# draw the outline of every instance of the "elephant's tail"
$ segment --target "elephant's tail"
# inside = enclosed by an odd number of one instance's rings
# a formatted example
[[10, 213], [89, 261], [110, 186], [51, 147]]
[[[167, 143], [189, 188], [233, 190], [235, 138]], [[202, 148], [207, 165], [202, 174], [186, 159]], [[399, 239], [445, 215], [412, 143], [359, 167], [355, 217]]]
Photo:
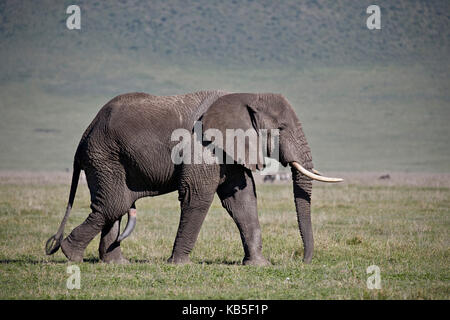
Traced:
[[76, 159], [75, 159], [73, 168], [73, 172], [70, 192], [69, 199], [65, 214], [62, 221], [56, 234], [49, 238], [46, 243], [45, 249], [47, 255], [52, 255], [58, 250], [63, 239], [64, 232], [64, 228], [71, 211], [75, 196], [78, 184], [81, 168]]

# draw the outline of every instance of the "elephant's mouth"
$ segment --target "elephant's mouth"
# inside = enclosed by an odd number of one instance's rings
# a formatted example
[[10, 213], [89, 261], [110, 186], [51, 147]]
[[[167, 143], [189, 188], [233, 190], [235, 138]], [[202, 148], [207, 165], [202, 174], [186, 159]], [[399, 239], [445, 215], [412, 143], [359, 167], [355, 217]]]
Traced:
[[289, 163], [289, 164], [298, 171], [304, 175], [314, 180], [331, 183], [342, 182], [343, 180], [342, 178], [338, 178], [328, 177], [322, 175], [316, 170], [312, 169], [313, 172], [311, 172], [306, 169], [297, 162], [293, 161]]

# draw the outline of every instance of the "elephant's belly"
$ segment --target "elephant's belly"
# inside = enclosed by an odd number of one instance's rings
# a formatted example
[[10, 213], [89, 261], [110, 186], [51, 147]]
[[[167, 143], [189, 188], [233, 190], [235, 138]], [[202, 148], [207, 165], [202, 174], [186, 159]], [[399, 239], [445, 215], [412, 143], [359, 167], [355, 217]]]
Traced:
[[177, 190], [177, 169], [170, 159], [170, 157], [164, 157], [164, 154], [159, 153], [159, 157], [157, 157], [153, 154], [148, 152], [142, 152], [138, 154], [136, 153], [133, 158], [124, 166], [125, 168], [126, 183], [129, 190], [138, 193], [140, 197], [143, 196], [156, 196], [172, 192]]

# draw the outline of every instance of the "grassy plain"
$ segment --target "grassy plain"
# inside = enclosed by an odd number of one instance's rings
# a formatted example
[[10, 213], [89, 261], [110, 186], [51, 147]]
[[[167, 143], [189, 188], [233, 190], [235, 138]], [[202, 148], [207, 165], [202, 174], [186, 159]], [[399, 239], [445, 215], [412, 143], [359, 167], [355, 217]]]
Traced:
[[[79, 264], [81, 271], [81, 289], [68, 290], [66, 286], [68, 262], [60, 251], [51, 257], [44, 254], [45, 240], [56, 231], [62, 217], [69, 191], [69, 176], [63, 173], [59, 178], [47, 178], [37, 175], [13, 177], [2, 175], [0, 182], [0, 299], [450, 299], [449, 249], [450, 209], [450, 189], [448, 185], [448, 175], [441, 180], [442, 184], [411, 183], [411, 179], [397, 182], [350, 177], [344, 185], [314, 185], [312, 210], [315, 241], [315, 256], [311, 264], [306, 265], [301, 262], [303, 251], [297, 226], [290, 184], [266, 184], [258, 186], [259, 212], [263, 238], [263, 252], [273, 265], [268, 267], [245, 267], [240, 264], [243, 254], [239, 233], [235, 225], [216, 199], [211, 207], [191, 256], [193, 264], [180, 266], [169, 265], [165, 262], [170, 254], [178, 224], [179, 210], [175, 193], [158, 197], [138, 200], [138, 224], [133, 235], [122, 244], [123, 252], [132, 263], [125, 265], [107, 265], [98, 261], [97, 249], [99, 237], [95, 238], [86, 250], [84, 263]], [[82, 222], [89, 213], [89, 193], [85, 184], [80, 184], [73, 211], [66, 228], [66, 233]], [[365, 271], [370, 264], [380, 266], [382, 290], [369, 290], [365, 284], [369, 275]]]
[[[85, 298], [204, 299], [211, 298], [252, 299], [449, 299], [450, 127], [449, 1], [377, 1], [382, 10], [382, 30], [371, 31], [366, 28], [366, 5], [347, 0], [333, 1], [245, 1], [157, 1], [78, 1], [82, 9], [82, 31], [67, 31], [65, 8], [72, 2], [51, 1], [0, 1], [0, 201], [0, 299], [81, 299]], [[69, 170], [80, 137], [102, 105], [118, 94], [140, 91], [158, 95], [169, 95], [217, 89], [233, 92], [274, 92], [283, 94], [292, 104], [301, 122], [312, 151], [315, 166], [324, 172], [335, 171], [347, 172], [346, 184], [332, 186], [316, 185], [313, 195], [313, 221], [316, 249], [312, 265], [301, 264], [302, 250], [289, 184], [260, 185], [258, 189], [260, 222], [262, 226], [264, 254], [274, 265], [264, 268], [244, 267], [240, 265], [243, 253], [237, 228], [216, 199], [207, 217], [192, 255], [192, 265], [174, 266], [164, 263], [170, 253], [178, 224], [179, 212], [176, 194], [140, 200], [137, 230], [122, 246], [132, 264], [120, 266], [98, 264], [98, 237], [88, 246], [85, 263], [81, 264], [81, 290], [66, 290], [67, 263], [61, 252], [49, 257], [44, 255], [44, 243], [56, 230], [62, 217], [68, 196], [70, 176], [49, 172]], [[89, 213], [89, 195], [86, 186], [81, 184], [66, 233], [83, 221]], [[374, 264], [380, 266], [382, 290], [368, 290], [366, 268]], [[391, 180], [377, 180], [381, 173], [391, 173]], [[411, 172], [399, 180], [391, 172]], [[47, 169], [48, 174], [29, 173]], [[27, 170], [21, 174], [3, 172]]]

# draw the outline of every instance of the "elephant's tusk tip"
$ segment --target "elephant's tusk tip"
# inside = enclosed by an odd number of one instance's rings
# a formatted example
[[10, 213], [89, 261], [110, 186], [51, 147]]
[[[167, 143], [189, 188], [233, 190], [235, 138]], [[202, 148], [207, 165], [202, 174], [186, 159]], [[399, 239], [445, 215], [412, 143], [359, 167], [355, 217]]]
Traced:
[[[321, 175], [318, 171], [313, 169], [313, 172], [310, 172], [298, 163], [294, 161], [289, 164], [304, 175], [314, 180], [320, 181], [322, 182], [335, 183], [344, 181], [342, 178], [338, 178], [328, 177]], [[314, 173], [315, 170], [316, 173]]]

